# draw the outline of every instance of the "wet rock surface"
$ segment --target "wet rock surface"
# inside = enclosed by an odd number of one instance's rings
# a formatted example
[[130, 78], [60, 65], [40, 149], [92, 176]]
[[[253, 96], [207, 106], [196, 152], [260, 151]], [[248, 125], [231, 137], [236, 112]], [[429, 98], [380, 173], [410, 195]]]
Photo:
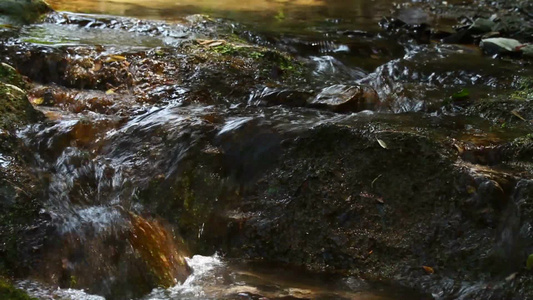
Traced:
[[[117, 300], [146, 295], [153, 288], [183, 282], [193, 272], [183, 259], [188, 253], [222, 253], [227, 257], [284, 263], [412, 288], [430, 298], [522, 299], [532, 297], [532, 273], [524, 269], [527, 258], [533, 252], [530, 221], [532, 166], [531, 70], [524, 55], [495, 57], [484, 55], [478, 43], [504, 21], [484, 17], [467, 20], [462, 29], [444, 34], [424, 23], [432, 20], [425, 8], [407, 8], [381, 23], [385, 32], [336, 31], [322, 42], [304, 38], [252, 34], [240, 25], [196, 15], [173, 23], [54, 12], [42, 23], [27, 26], [0, 39], [3, 60], [30, 79], [26, 80], [5, 64], [0, 67], [0, 133], [1, 203], [0, 232], [3, 272], [32, 277], [52, 286], [80, 288]], [[523, 38], [515, 29], [500, 30], [498, 36]], [[46, 40], [59, 31], [64, 40]], [[121, 40], [100, 38], [103, 32]]]
[[16, 135], [16, 130], [21, 127], [44, 119], [41, 113], [35, 110], [29, 102], [24, 89], [26, 82], [11, 66], [4, 64], [0, 66], [0, 143], [0, 205], [2, 212], [0, 219], [0, 246], [2, 273], [6, 275], [23, 274], [35, 263], [35, 257], [46, 236], [47, 228], [47, 217], [39, 212], [42, 205], [38, 199], [42, 196], [42, 184], [36, 175], [30, 170], [31, 155], [23, 143]]

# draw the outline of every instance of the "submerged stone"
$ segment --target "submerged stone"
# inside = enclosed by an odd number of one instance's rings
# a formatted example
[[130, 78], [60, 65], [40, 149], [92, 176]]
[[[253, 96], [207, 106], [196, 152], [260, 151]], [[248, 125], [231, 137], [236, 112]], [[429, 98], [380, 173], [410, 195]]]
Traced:
[[353, 86], [349, 86], [340, 84], [328, 87], [322, 90], [314, 99], [308, 100], [308, 105], [312, 107], [323, 108], [336, 112], [346, 113], [349, 112], [357, 112], [365, 110], [374, 110], [380, 105], [378, 94], [372, 87], [363, 85]]

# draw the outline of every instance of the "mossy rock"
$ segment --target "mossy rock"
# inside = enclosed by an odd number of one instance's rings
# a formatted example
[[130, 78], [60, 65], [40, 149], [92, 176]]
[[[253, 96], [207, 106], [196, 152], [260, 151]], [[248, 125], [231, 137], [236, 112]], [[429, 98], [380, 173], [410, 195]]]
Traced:
[[37, 21], [42, 15], [52, 11], [51, 7], [46, 1], [42, 0], [3, 0], [0, 4], [0, 14], [10, 17], [12, 21], [25, 23], [29, 23]]
[[1, 277], [0, 278], [0, 299], [7, 300], [36, 300], [36, 299], [29, 296], [23, 291], [14, 287], [9, 281]]
[[1, 82], [9, 84], [14, 85], [22, 89], [26, 89], [29, 88], [28, 84], [23, 78], [16, 70], [16, 69], [9, 65], [4, 63], [0, 63], [0, 82]]
[[42, 118], [42, 114], [35, 110], [28, 100], [26, 92], [20, 88], [12, 84], [0, 82], [0, 129], [8, 130], [12, 130], [16, 127], [38, 121]]

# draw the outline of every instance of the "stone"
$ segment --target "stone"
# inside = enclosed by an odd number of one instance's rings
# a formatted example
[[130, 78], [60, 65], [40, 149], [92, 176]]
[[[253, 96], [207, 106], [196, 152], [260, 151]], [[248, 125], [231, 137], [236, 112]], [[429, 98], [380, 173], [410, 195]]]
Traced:
[[469, 28], [471, 30], [480, 33], [484, 33], [491, 32], [493, 27], [497, 24], [493, 21], [488, 19], [481, 18], [477, 18], [474, 22]]
[[506, 38], [491, 38], [487, 39], [481, 40], [480, 47], [485, 53], [490, 55], [503, 54], [509, 53], [516, 52], [517, 47], [523, 45], [518, 40]]
[[372, 87], [363, 85], [355, 85], [351, 86], [340, 84], [335, 85], [323, 89], [317, 96], [310, 100], [308, 100], [308, 104], [310, 107], [323, 108], [336, 112], [346, 113], [351, 112], [357, 112], [365, 110], [373, 110], [379, 107], [379, 98], [377, 92]]

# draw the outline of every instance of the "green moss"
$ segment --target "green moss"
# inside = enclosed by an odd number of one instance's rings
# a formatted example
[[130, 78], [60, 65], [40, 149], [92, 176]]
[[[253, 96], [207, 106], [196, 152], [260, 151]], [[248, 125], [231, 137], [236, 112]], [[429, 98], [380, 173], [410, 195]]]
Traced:
[[517, 87], [516, 91], [515, 91], [511, 94], [511, 98], [517, 100], [533, 100], [533, 77], [523, 77], [518, 80]]
[[11, 66], [4, 63], [0, 63], [0, 82], [13, 85], [19, 87], [19, 88], [24, 89], [28, 88], [27, 84], [19, 73]]
[[51, 7], [49, 5], [46, 1], [42, 0], [3, 0], [0, 4], [0, 14], [9, 16], [16, 22], [29, 23], [34, 22], [40, 19], [42, 15], [52, 11]]
[[25, 91], [14, 85], [4, 83], [0, 82], [0, 129], [10, 130], [16, 127], [16, 126], [26, 124], [40, 120], [40, 114], [32, 106], [28, 100]]
[[36, 299], [29, 296], [23, 291], [14, 287], [12, 284], [5, 279], [1, 277], [0, 278], [0, 299], [5, 300], [36, 300]]

